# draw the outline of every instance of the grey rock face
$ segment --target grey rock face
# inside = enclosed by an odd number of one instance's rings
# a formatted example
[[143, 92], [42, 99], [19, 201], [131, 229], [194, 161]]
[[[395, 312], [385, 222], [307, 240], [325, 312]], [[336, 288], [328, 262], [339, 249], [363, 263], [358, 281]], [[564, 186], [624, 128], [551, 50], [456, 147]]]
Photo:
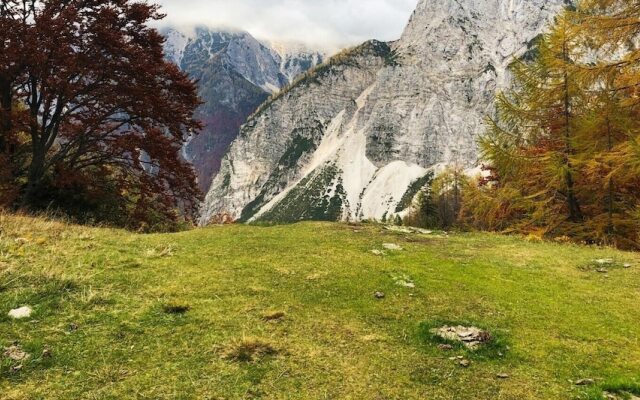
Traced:
[[276, 43], [267, 43], [273, 50], [274, 54], [274, 58], [280, 60], [280, 71], [286, 78], [288, 82], [292, 82], [300, 75], [323, 62], [327, 56], [321, 52], [313, 50], [302, 44]]
[[183, 156], [193, 164], [197, 174], [200, 187], [206, 194], [213, 177], [219, 172], [221, 160], [231, 142], [237, 137], [240, 127], [251, 113], [270, 95], [289, 83], [293, 79], [293, 75], [303, 71], [289, 66], [294, 65], [314, 67], [324, 57], [319, 53], [307, 50], [299, 55], [295, 52], [289, 52], [286, 65], [277, 52], [254, 38], [246, 32], [219, 31], [197, 26], [193, 31], [183, 32], [173, 29], [167, 29], [162, 33], [166, 36], [165, 51], [166, 57], [199, 82], [198, 87], [200, 96], [205, 103], [197, 110], [197, 116], [205, 125], [204, 130], [187, 144], [183, 150]]
[[483, 119], [492, 112], [495, 93], [509, 82], [508, 66], [514, 58], [525, 54], [533, 40], [564, 5], [566, 0], [421, 0], [400, 40], [389, 44], [371, 42], [368, 47], [377, 49], [334, 58], [328, 73], [315, 76], [312, 82], [299, 84], [266, 106], [263, 111], [249, 121], [223, 161], [221, 172], [215, 180], [205, 202], [201, 223], [206, 224], [221, 214], [242, 220], [257, 219], [285, 220], [314, 219], [378, 219], [400, 213], [399, 204], [410, 186], [439, 165], [457, 163], [471, 167], [477, 163], [476, 139], [484, 128]]
[[295, 88], [262, 107], [247, 123], [223, 160], [220, 174], [215, 178], [207, 200], [208, 208], [212, 213], [205, 212], [203, 218], [208, 219], [227, 213], [235, 218], [250, 219], [267, 203], [280, 194], [292, 182], [307, 174], [302, 169], [308, 166], [321, 143], [329, 126], [336, 115], [353, 113], [356, 108], [355, 99], [376, 80], [376, 72], [385, 64], [384, 53], [389, 51], [388, 45], [372, 41], [362, 46], [347, 56], [348, 62], [325, 66], [314, 75], [300, 82]]

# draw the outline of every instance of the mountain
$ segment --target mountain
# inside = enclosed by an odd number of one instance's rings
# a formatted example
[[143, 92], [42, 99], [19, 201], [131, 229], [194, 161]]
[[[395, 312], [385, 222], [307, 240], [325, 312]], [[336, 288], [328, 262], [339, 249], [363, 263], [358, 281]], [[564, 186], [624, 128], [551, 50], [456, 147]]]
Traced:
[[200, 187], [205, 193], [219, 169], [222, 158], [237, 135], [241, 126], [246, 120], [268, 97], [293, 81], [297, 75], [322, 62], [324, 56], [321, 52], [310, 50], [298, 45], [290, 45], [297, 50], [289, 50], [284, 57], [278, 51], [259, 41], [245, 31], [215, 30], [203, 27], [197, 27], [190, 31], [186, 31], [169, 28], [162, 31], [166, 38], [165, 49], [166, 58], [175, 63], [185, 72], [198, 81], [199, 94], [204, 103], [196, 112], [196, 117], [204, 123], [205, 127], [199, 135], [190, 140], [183, 150], [184, 157], [192, 163], [197, 173]]
[[524, 56], [552, 18], [565, 4], [565, 0], [421, 0], [400, 40], [392, 43], [371, 42], [339, 55], [272, 101], [265, 104], [249, 120], [223, 160], [220, 173], [214, 180], [203, 207], [201, 224], [219, 219], [292, 221], [304, 219], [355, 220], [388, 216], [403, 212], [402, 200], [413, 196], [422, 180], [435, 168], [443, 164], [456, 163], [471, 167], [477, 163], [476, 139], [482, 130], [484, 117], [492, 112], [495, 93], [509, 83], [509, 65], [515, 57]]
[[306, 45], [299, 43], [270, 42], [268, 44], [276, 54], [276, 57], [280, 59], [280, 70], [289, 82], [293, 82], [295, 78], [299, 76], [317, 65], [322, 64], [325, 57], [324, 53], [309, 49]]

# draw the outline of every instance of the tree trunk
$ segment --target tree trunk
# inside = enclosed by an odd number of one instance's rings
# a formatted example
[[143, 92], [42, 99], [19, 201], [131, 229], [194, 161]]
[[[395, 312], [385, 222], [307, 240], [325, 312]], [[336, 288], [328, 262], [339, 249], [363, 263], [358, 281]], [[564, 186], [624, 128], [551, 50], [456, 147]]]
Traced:
[[[612, 235], [615, 232], [613, 219], [614, 203], [614, 185], [613, 178], [611, 175], [608, 180], [608, 197], [607, 201], [608, 221], [606, 232], [608, 235]], [[608, 151], [611, 152], [613, 148], [613, 142], [611, 128], [611, 123], [608, 115], [606, 121], [607, 131]], [[609, 173], [613, 169], [613, 165], [609, 161]]]
[[[565, 182], [567, 189], [567, 203], [569, 214], [569, 220], [573, 222], [579, 222], [583, 220], [583, 215], [579, 203], [575, 194], [574, 186], [575, 186], [572, 170], [573, 166], [572, 167], [571, 157], [573, 153], [573, 149], [571, 143], [571, 129], [570, 125], [571, 119], [571, 107], [569, 91], [569, 80], [568, 73], [565, 69], [564, 78], [564, 106], [565, 128], [565, 139], [564, 162], [566, 170], [565, 175]], [[565, 44], [565, 57], [567, 52]]]
[[6, 153], [8, 150], [9, 135], [12, 127], [11, 119], [12, 107], [12, 94], [10, 82], [4, 78], [0, 77], [0, 154]]
[[45, 174], [46, 150], [37, 134], [38, 126], [32, 122], [31, 131], [32, 131], [31, 156], [30, 164], [28, 169], [27, 182], [25, 187], [22, 205], [26, 207], [35, 205]]
[[27, 207], [36, 205], [40, 190], [41, 189], [44, 176], [44, 170], [45, 158], [44, 153], [37, 151], [33, 151], [33, 158], [29, 170], [27, 183], [25, 187], [22, 205]]

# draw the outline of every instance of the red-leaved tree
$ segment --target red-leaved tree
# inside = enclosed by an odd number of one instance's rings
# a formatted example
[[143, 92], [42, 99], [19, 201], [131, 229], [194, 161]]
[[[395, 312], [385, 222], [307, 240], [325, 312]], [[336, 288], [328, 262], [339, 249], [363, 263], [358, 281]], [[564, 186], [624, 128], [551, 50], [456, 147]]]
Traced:
[[131, 0], [2, 0], [0, 7], [0, 159], [0, 185], [5, 205], [35, 208], [51, 206], [132, 227], [162, 225], [178, 221], [181, 216], [193, 217], [200, 197], [192, 168], [180, 158], [180, 151], [188, 135], [197, 133], [201, 126], [192, 116], [199, 103], [194, 83], [173, 64], [164, 60], [162, 36], [148, 24], [162, 18], [158, 6]]

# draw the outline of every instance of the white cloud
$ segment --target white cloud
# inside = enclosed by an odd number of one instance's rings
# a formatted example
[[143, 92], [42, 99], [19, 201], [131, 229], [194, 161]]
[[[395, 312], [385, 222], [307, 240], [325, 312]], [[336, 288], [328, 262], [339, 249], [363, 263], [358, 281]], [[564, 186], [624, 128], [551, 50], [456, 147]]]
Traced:
[[154, 0], [163, 6], [163, 12], [168, 15], [163, 24], [168, 25], [183, 26], [204, 25], [212, 27], [224, 27], [246, 30], [259, 39], [279, 41], [296, 41], [318, 46], [333, 48], [356, 44], [369, 39], [392, 40], [399, 38], [418, 0]]

